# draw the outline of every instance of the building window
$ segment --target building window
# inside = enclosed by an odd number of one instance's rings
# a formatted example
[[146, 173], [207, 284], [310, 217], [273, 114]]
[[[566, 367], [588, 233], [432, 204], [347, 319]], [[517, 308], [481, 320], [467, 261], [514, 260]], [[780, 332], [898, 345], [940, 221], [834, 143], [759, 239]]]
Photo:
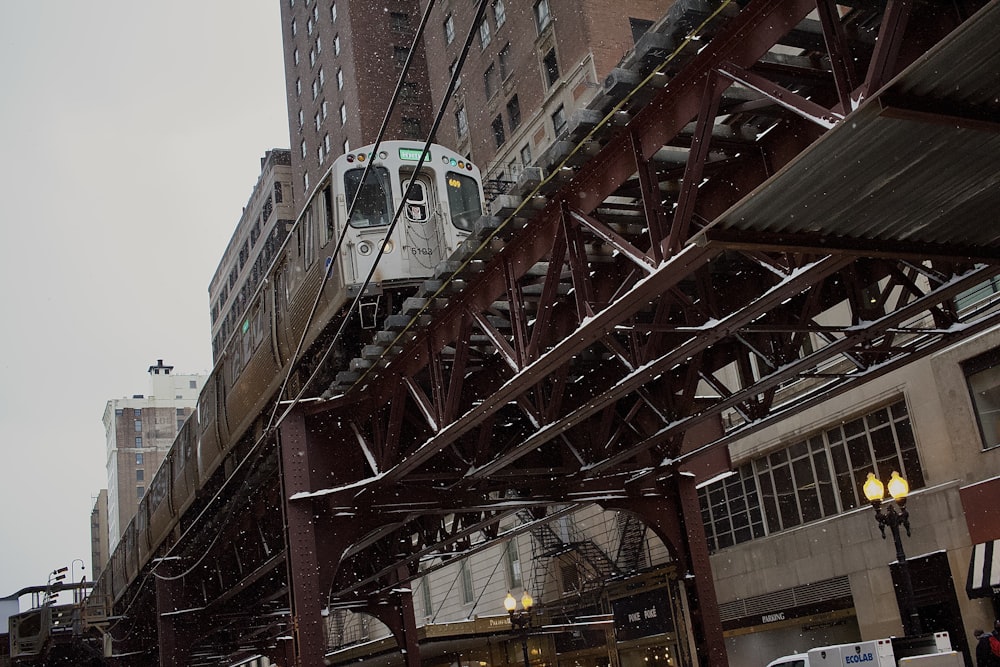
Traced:
[[336, 2], [332, 2], [330, 8], [331, 22], [335, 22], [337, 19], [337, 6]]
[[400, 100], [404, 102], [413, 102], [417, 101], [419, 88], [416, 82], [402, 82], [400, 89]]
[[424, 609], [424, 616], [432, 616], [433, 610], [431, 584], [430, 577], [425, 575], [420, 580], [421, 595]]
[[293, 52], [293, 60], [295, 65], [299, 65], [300, 61], [300, 57], [299, 50], [296, 48]]
[[304, 121], [304, 114], [302, 109], [299, 109], [298, 114], [298, 125], [300, 129], [303, 127]]
[[314, 117], [314, 126], [316, 131], [320, 131], [319, 130], [321, 126], [321, 112], [317, 112]]
[[295, 86], [296, 90], [296, 95], [297, 97], [301, 95], [301, 80], [297, 78]]
[[493, 7], [495, 21], [498, 29], [503, 26], [506, 20], [505, 11], [504, 0], [495, 0]]
[[527, 166], [531, 165], [531, 158], [532, 160], [530, 145], [526, 143], [522, 148], [520, 152], [520, 156], [522, 165]]
[[[139, 418], [140, 417], [142, 413], [142, 409], [140, 408], [136, 408], [133, 410], [133, 414], [135, 418]], [[141, 397], [142, 396], [138, 397], [141, 398]]]
[[119, 408], [118, 408], [116, 409], [115, 410], [115, 416], [123, 416], [124, 412], [123, 409]]
[[393, 53], [394, 61], [397, 67], [402, 67], [405, 65], [409, 52], [409, 48], [404, 46], [394, 46]]
[[301, 158], [305, 158], [307, 152], [307, 148], [305, 140], [302, 140], [300, 144], [300, 148]]
[[493, 121], [491, 125], [496, 146], [498, 147], [502, 146], [505, 141], [505, 130], [502, 116], [498, 115]]
[[460, 73], [456, 78], [457, 62], [457, 58], [454, 58], [449, 66], [449, 75], [451, 78], [455, 78], [455, 86], [456, 88], [461, 85], [461, 77]]
[[343, 151], [345, 154], [349, 152], [350, 152], [350, 143], [348, 139], [345, 139], [342, 146], [343, 147]]
[[962, 364], [981, 435], [983, 449], [989, 449], [1000, 445], [1000, 349], [995, 349], [967, 361]]
[[558, 81], [560, 74], [556, 53], [554, 47], [545, 54], [543, 61], [543, 66], [547, 83], [550, 87]]
[[410, 18], [408, 14], [400, 12], [390, 12], [390, 21], [391, 29], [395, 32], [399, 32], [403, 33], [407, 32], [410, 26]]
[[309, 55], [310, 61], [310, 65], [311, 67], [315, 65], [316, 59], [316, 54], [315, 49], [310, 49], [310, 53]]
[[521, 566], [516, 538], [513, 538], [507, 542], [505, 550], [505, 555], [508, 583], [509, 588], [520, 588], [523, 584], [521, 570]]
[[900, 471], [910, 482], [912, 488], [923, 488], [924, 480], [905, 403], [900, 401], [742, 465], [729, 477], [699, 489], [699, 499], [710, 550], [713, 551], [837, 514], [863, 505], [866, 501], [859, 497], [861, 485], [870, 471], [885, 480], [893, 470]]
[[137, 433], [142, 431], [142, 421], [140, 420], [135, 420], [134, 423], [134, 429]]
[[143, 454], [142, 452], [138, 452], [136, 453], [135, 454], [135, 464], [138, 465], [143, 465]]
[[345, 103], [342, 103], [339, 109], [340, 121], [342, 125], [346, 124], [347, 116]]
[[334, 37], [334, 54], [339, 56], [341, 48], [340, 37], [339, 39], [339, 34]]
[[457, 134], [459, 138], [464, 137], [468, 131], [468, 121], [466, 111], [464, 106], [458, 108], [455, 113]]
[[565, 128], [567, 124], [565, 115], [564, 106], [561, 104], [551, 116], [554, 130], [556, 136], [560, 135]]
[[474, 601], [474, 593], [472, 573], [469, 564], [468, 559], [463, 559], [460, 564], [461, 572], [461, 581], [462, 603], [469, 604]]
[[135, 441], [135, 448], [142, 448], [143, 446], [142, 436], [135, 436], [134, 443]]
[[321, 104], [321, 115], [324, 120], [328, 117], [328, 102], [324, 99]]
[[328, 133], [324, 135], [323, 142], [324, 147], [326, 152], [329, 153], [331, 148], [331, 143], [329, 134]]
[[136, 481], [144, 481], [144, 470], [142, 469], [137, 469], [136, 472]]
[[446, 44], [450, 44], [454, 41], [455, 33], [454, 21], [453, 17], [450, 13], [445, 20], [443, 26]]
[[344, 85], [344, 78], [342, 69], [338, 69], [337, 74], [337, 84], [338, 90], [342, 90]]
[[315, 49], [317, 54], [321, 54], [322, 53], [322, 49], [321, 36], [317, 36], [315, 43]]
[[297, 23], [296, 19], [292, 19], [291, 26], [291, 33], [293, 37], [297, 35]]
[[312, 17], [311, 17], [307, 19], [307, 33], [308, 35], [312, 35], [314, 27], [314, 21]]
[[496, 91], [496, 73], [494, 64], [491, 63], [486, 69], [483, 76], [485, 94], [487, 99], [490, 99]]
[[518, 96], [514, 95], [507, 103], [508, 122], [510, 130], [513, 132], [520, 124], [521, 120], [521, 112], [520, 110]]
[[499, 64], [499, 69], [501, 80], [506, 80], [511, 73], [510, 50], [510, 44], [508, 41], [499, 52], [498, 58]]
[[534, 14], [537, 31], [540, 34], [548, 25], [550, 21], [550, 17], [548, 0], [538, 0], [534, 6]]
[[312, 86], [312, 99], [314, 100], [318, 97], [318, 93], [320, 88], [319, 81], [318, 79], [314, 79]]
[[136, 489], [136, 495], [139, 500], [143, 498], [145, 491], [145, 487], [143, 486], [137, 486]]
[[405, 137], [411, 139], [418, 139], [422, 138], [422, 129], [419, 119], [404, 117], [402, 119], [402, 130]]
[[305, 192], [308, 193], [308, 192], [310, 188], [310, 181], [308, 172], [306, 172], [303, 176], [303, 184]]
[[491, 42], [491, 35], [489, 23], [487, 18], [484, 18], [479, 27], [479, 33], [481, 50], [485, 49]]
[[325, 71], [323, 67], [320, 67], [319, 72], [318, 78], [321, 90], [325, 85]]

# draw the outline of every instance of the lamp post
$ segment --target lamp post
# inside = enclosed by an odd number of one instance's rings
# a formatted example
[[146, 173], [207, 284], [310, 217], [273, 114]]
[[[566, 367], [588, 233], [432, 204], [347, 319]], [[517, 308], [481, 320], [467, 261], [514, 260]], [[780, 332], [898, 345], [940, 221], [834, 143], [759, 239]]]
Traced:
[[904, 618], [904, 634], [909, 636], [922, 634], [922, 627], [915, 603], [912, 581], [900, 534], [900, 525], [905, 528], [907, 536], [911, 535], [908, 512], [906, 508], [906, 500], [909, 490], [908, 483], [897, 471], [893, 471], [888, 484], [888, 491], [896, 506], [888, 503], [883, 510], [882, 503], [886, 488], [874, 473], [869, 473], [863, 487], [863, 492], [874, 508], [876, 519], [883, 539], [885, 539], [885, 529], [888, 525], [893, 538], [903, 588]]
[[529, 593], [525, 591], [522, 596], [521, 601], [522, 609], [517, 611], [517, 601], [509, 591], [504, 600], [504, 606], [510, 617], [512, 631], [520, 635], [524, 667], [530, 667], [530, 663], [527, 642], [528, 633], [531, 626], [531, 617], [530, 610], [533, 605], [533, 600]]
[[75, 604], [83, 598], [82, 592], [77, 590], [75, 587], [76, 581], [75, 574], [76, 570], [75, 565], [78, 561], [80, 564], [81, 577], [80, 581], [81, 585], [85, 579], [85, 563], [83, 559], [78, 558], [71, 560], [71, 582], [74, 586], [73, 595]]

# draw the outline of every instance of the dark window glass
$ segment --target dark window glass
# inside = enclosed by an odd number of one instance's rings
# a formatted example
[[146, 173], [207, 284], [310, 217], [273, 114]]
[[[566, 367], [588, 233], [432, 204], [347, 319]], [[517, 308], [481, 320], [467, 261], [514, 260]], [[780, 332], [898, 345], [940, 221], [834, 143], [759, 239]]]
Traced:
[[505, 130], [502, 116], [498, 115], [493, 121], [491, 125], [496, 146], [498, 147], [502, 146], [505, 141]]
[[446, 176], [447, 192], [451, 219], [453, 224], [460, 229], [470, 231], [474, 223], [482, 214], [482, 204], [477, 181], [473, 178], [457, 172], [448, 172]]
[[491, 98], [496, 91], [496, 75], [495, 66], [491, 63], [486, 69], [483, 76], [484, 82], [484, 90], [487, 99]]
[[515, 130], [521, 123], [521, 113], [517, 94], [508, 101], [507, 106], [508, 119], [509, 127], [511, 131]]
[[388, 170], [383, 167], [374, 167], [370, 171], [362, 186], [361, 181], [364, 172], [363, 168], [353, 169], [346, 172], [344, 177], [346, 200], [348, 207], [357, 194], [357, 200], [350, 221], [351, 225], [357, 227], [368, 227], [388, 224], [391, 219], [392, 206], [391, 189]]
[[543, 59], [543, 65], [545, 73], [547, 85], [551, 86], [558, 81], [560, 74], [555, 49], [551, 48], [545, 55]]
[[966, 377], [968, 389], [976, 416], [982, 440], [982, 448], [987, 450], [1000, 444], [1000, 350], [995, 349], [963, 363], [962, 367]]

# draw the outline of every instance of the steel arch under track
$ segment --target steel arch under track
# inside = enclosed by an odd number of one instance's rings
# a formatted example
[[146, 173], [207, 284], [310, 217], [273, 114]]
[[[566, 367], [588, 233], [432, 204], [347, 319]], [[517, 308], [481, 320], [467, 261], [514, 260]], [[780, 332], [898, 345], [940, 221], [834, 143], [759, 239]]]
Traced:
[[136, 620], [158, 629], [162, 648], [190, 639], [192, 665], [273, 645], [272, 654], [290, 664], [321, 665], [325, 642], [320, 611], [325, 607], [362, 608], [386, 622], [418, 665], [412, 608], [402, 584], [417, 577], [417, 563], [431, 555], [469, 554], [500, 538], [499, 521], [517, 511], [595, 504], [635, 512], [655, 530], [694, 579], [690, 601], [701, 663], [727, 664], [694, 483], [728, 467], [725, 443], [998, 323], [1000, 312], [989, 304], [959, 310], [956, 297], [1000, 274], [1000, 233], [993, 221], [999, 208], [1000, 100], [1000, 3], [984, 3], [753, 0], [743, 3], [679, 3], [663, 29], [676, 47], [654, 61], [632, 62], [645, 79], [626, 97], [600, 97], [545, 157], [536, 178], [497, 200], [496, 217], [483, 220], [462, 256], [386, 327], [380, 347], [366, 349], [367, 371], [331, 386], [326, 399], [292, 409], [258, 464], [234, 476], [229, 504], [203, 533], [222, 537], [180, 547], [211, 552], [216, 565], [175, 586], [157, 583], [158, 599], [200, 600], [190, 621]]

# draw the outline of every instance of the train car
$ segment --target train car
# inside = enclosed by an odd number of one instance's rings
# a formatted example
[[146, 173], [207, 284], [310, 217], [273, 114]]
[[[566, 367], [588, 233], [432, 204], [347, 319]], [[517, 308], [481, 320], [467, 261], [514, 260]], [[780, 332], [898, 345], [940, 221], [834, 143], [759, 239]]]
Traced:
[[[199, 397], [195, 413], [183, 427], [152, 481], [136, 517], [127, 527], [99, 584], [117, 601], [133, 583], [197, 498], [207, 499], [222, 482], [216, 472], [226, 463], [228, 454], [241, 439], [258, 437], [266, 428], [275, 402], [295, 396], [329, 349], [334, 362], [348, 360], [365, 340], [365, 329], [372, 329], [458, 248], [482, 213], [483, 195], [480, 170], [459, 155], [441, 146], [409, 141], [385, 141], [377, 147], [366, 146], [337, 158], [312, 192], [243, 315], [240, 327], [228, 338]], [[365, 315], [350, 309], [357, 297]], [[346, 335], [334, 337], [343, 328]]]

